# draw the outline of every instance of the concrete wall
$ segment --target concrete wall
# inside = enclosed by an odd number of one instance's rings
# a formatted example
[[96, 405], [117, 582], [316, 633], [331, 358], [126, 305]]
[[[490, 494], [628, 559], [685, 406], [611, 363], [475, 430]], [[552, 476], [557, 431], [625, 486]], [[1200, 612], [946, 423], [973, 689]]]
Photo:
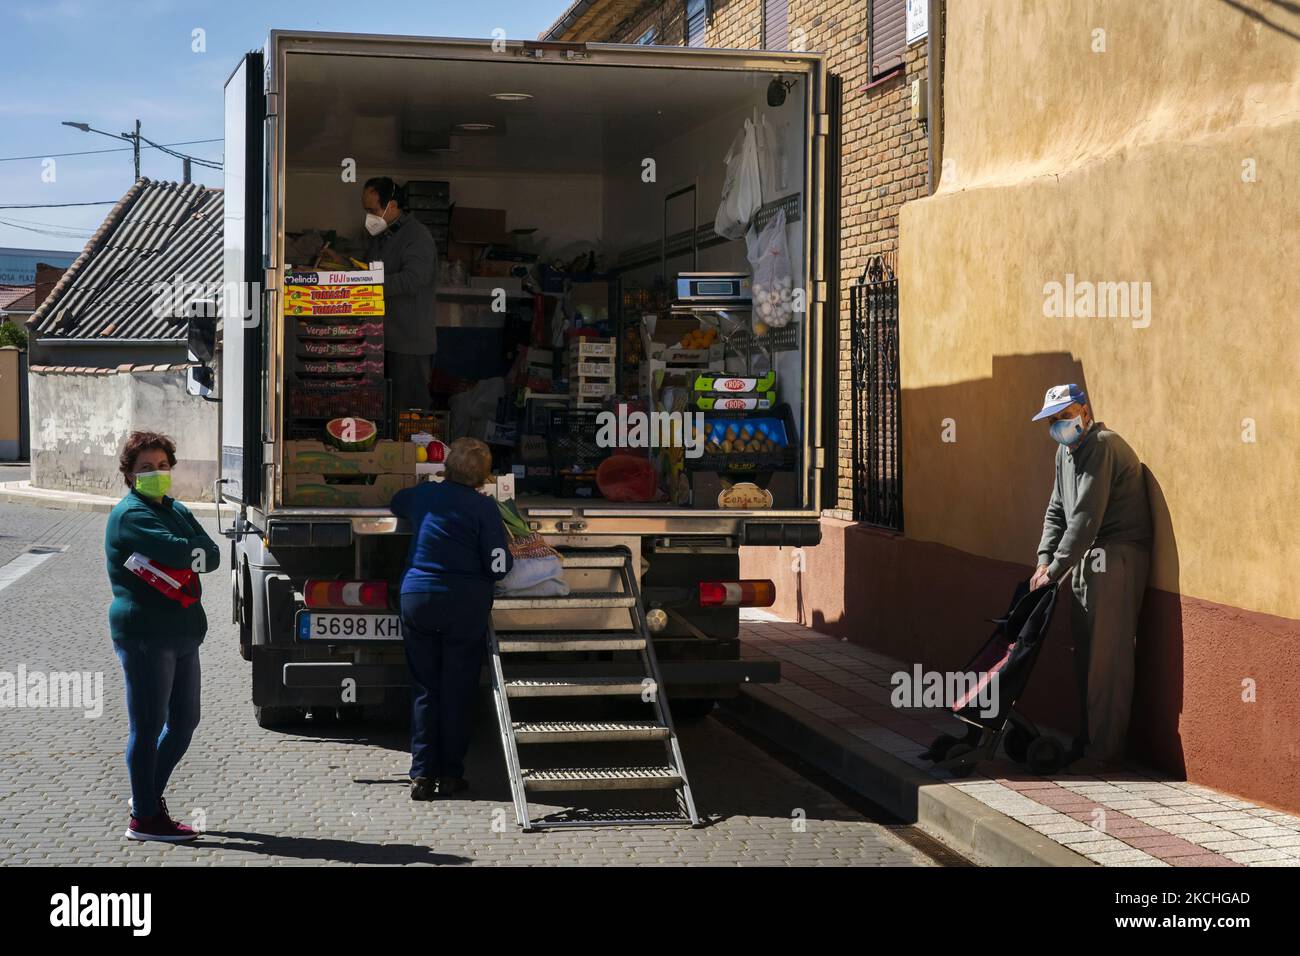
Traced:
[[172, 496], [184, 500], [211, 500], [211, 484], [218, 475], [218, 405], [185, 394], [185, 370], [145, 371], [56, 372], [33, 368], [30, 378], [32, 483], [39, 487], [119, 496], [128, 490], [118, 470], [118, 458], [126, 436], [133, 430], [155, 430], [171, 436], [177, 447]]
[[[1291, 396], [1300, 350], [1294, 328], [1300, 280], [1293, 249], [1300, 204], [1294, 171], [1300, 166], [1300, 16], [1260, 0], [1249, 5], [1293, 31], [1291, 35], [1225, 3], [1060, 1], [1048, 8], [1028, 0], [998, 0], [949, 10], [945, 176], [936, 195], [907, 205], [902, 214], [901, 282], [905, 505], [909, 535], [1006, 561], [1032, 561], [1054, 448], [1044, 429], [1027, 425], [1047, 385], [1067, 381], [1086, 384], [1099, 417], [1126, 437], [1150, 468], [1161, 528], [1152, 580], [1153, 586], [1259, 612], [1300, 619], [1300, 592], [1286, 566], [1300, 528], [1294, 435], [1300, 432], [1300, 407]], [[1150, 315], [1138, 318], [1055, 318], [1044, 315], [1045, 284], [1068, 277], [1096, 282], [1150, 283]], [[956, 419], [957, 442], [940, 441], [944, 418]]]
[[[1132, 444], [1147, 465], [1156, 531], [1152, 573], [1139, 634], [1139, 673], [1130, 743], [1138, 755], [1169, 771], [1288, 808], [1300, 807], [1300, 670], [1300, 599], [1290, 566], [1300, 528], [1293, 435], [1300, 429], [1300, 409], [1288, 398], [1300, 355], [1293, 329], [1300, 279], [1290, 249], [1300, 208], [1294, 173], [1300, 162], [1300, 17], [1279, 5], [1061, 0], [1049, 9], [1025, 0], [993, 0], [948, 9], [944, 175], [936, 194], [902, 210], [901, 281], [905, 508], [909, 538], [942, 545], [957, 576], [997, 587], [999, 567], [1031, 565], [1051, 476], [1052, 442], [1028, 420], [1048, 384], [1070, 381], [1086, 385], [1099, 416]], [[1046, 285], [1076, 281], [1150, 283], [1146, 309], [1115, 317], [1054, 317], [1044, 313]], [[918, 605], [909, 612], [922, 629], [941, 629], [943, 616]], [[941, 441], [944, 418], [955, 421], [957, 441]]]

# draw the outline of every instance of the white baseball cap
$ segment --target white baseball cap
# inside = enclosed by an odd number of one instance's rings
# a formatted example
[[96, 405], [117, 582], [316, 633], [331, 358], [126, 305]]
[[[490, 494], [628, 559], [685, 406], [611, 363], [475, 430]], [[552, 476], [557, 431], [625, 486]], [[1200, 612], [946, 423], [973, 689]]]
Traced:
[[1081, 387], [1075, 384], [1064, 384], [1051, 387], [1046, 392], [1042, 409], [1030, 421], [1037, 421], [1055, 414], [1075, 403], [1086, 404], [1088, 400], [1087, 395]]

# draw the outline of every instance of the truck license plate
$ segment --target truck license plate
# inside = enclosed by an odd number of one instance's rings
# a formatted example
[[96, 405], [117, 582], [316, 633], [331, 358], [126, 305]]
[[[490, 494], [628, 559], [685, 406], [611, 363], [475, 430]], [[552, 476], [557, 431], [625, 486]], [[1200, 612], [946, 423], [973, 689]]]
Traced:
[[350, 641], [402, 641], [400, 615], [313, 612], [304, 610], [297, 613], [297, 635], [299, 641], [345, 642]]

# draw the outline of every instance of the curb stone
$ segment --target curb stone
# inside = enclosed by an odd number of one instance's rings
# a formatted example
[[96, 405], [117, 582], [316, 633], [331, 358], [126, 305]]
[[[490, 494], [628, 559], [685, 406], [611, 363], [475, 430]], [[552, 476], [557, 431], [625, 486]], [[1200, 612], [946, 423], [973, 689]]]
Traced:
[[1009, 818], [950, 785], [865, 742], [831, 722], [785, 700], [762, 685], [743, 685], [738, 696], [720, 703], [745, 724], [791, 750], [852, 789], [919, 828], [982, 866], [1096, 866], [1093, 862], [1023, 824]]

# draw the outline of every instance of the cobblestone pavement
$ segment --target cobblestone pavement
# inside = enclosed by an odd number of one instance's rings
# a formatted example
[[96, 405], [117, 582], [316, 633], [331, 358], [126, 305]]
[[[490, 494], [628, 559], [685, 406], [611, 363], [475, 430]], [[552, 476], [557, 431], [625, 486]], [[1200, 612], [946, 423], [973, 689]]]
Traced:
[[482, 708], [467, 774], [474, 785], [468, 799], [416, 804], [407, 798], [404, 730], [327, 722], [290, 732], [262, 731], [253, 721], [249, 695], [249, 665], [240, 659], [229, 613], [226, 568], [209, 575], [204, 600], [211, 628], [203, 652], [203, 718], [193, 743], [167, 793], [174, 816], [204, 825], [205, 837], [188, 846], [133, 844], [123, 839], [129, 793], [122, 753], [126, 729], [121, 673], [107, 636], [106, 613], [110, 597], [103, 566], [104, 515], [0, 503], [0, 573], [31, 547], [59, 549], [20, 576], [0, 577], [0, 673], [101, 672], [103, 715], [91, 719], [78, 709], [0, 707], [0, 864], [294, 865], [299, 864], [506, 864], [933, 865], [930, 858], [886, 826], [876, 823], [713, 719], [682, 728], [683, 748], [700, 809], [715, 820], [706, 828], [629, 828], [518, 833], [489, 708]]

